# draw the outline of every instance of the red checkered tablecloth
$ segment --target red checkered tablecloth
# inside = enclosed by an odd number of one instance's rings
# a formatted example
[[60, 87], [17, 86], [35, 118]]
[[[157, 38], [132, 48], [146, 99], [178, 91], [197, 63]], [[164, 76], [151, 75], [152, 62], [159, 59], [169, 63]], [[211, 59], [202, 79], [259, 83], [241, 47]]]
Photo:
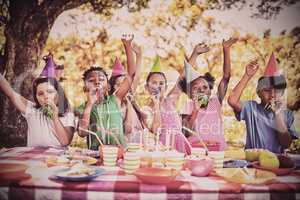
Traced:
[[61, 154], [64, 150], [49, 148], [40, 148], [19, 147], [0, 152], [0, 162], [5, 163], [11, 162], [18, 163], [26, 163], [29, 167], [26, 173], [30, 174], [31, 178], [13, 182], [0, 181], [0, 199], [32, 200], [57, 199], [95, 200], [116, 199], [152, 199], [156, 200], [165, 199], [176, 199], [180, 200], [189, 199], [202, 199], [206, 200], [213, 199], [276, 199], [284, 200], [291, 199], [300, 199], [300, 171], [294, 171], [291, 175], [278, 177], [275, 183], [265, 185], [254, 185], [238, 184], [227, 182], [221, 178], [212, 176], [206, 177], [195, 177], [184, 171], [172, 182], [166, 185], [151, 185], [142, 183], [133, 175], [126, 175], [123, 170], [117, 167], [110, 168], [99, 166], [107, 171], [104, 174], [89, 182], [67, 182], [51, 179], [51, 173], [44, 162], [47, 156]]

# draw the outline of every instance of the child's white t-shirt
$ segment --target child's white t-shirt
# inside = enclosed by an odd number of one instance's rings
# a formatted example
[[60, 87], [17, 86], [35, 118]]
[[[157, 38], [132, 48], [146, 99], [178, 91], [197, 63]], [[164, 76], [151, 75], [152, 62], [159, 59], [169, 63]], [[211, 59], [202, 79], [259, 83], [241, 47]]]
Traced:
[[[23, 115], [27, 121], [28, 126], [27, 137], [27, 146], [33, 147], [36, 146], [43, 146], [60, 147], [62, 146], [59, 141], [55, 133], [53, 122], [53, 121], [46, 117], [39, 109], [35, 108], [33, 103], [28, 102], [27, 104], [26, 111]], [[59, 118], [61, 122], [64, 127], [75, 127], [75, 118], [74, 113], [70, 112], [67, 112], [63, 117], [59, 117]]]

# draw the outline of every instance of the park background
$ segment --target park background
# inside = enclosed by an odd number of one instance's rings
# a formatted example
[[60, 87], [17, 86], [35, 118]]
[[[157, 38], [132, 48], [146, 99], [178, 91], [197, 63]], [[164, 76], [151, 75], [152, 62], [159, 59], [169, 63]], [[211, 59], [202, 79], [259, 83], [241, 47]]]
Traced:
[[[150, 70], [156, 55], [161, 58], [162, 71], [166, 73], [170, 89], [183, 68], [184, 54], [190, 55], [194, 46], [200, 42], [205, 42], [210, 48], [210, 52], [198, 56], [196, 70], [202, 73], [211, 72], [216, 78], [218, 83], [222, 75], [223, 56], [222, 49], [222, 40], [231, 37], [238, 37], [239, 41], [231, 47], [231, 66], [232, 72], [227, 94], [222, 109], [226, 139], [231, 148], [242, 148], [245, 142], [245, 130], [244, 123], [236, 120], [232, 111], [227, 102], [228, 94], [238, 82], [245, 70], [245, 65], [254, 58], [258, 58], [260, 66], [259, 71], [248, 85], [242, 96], [243, 100], [255, 99], [259, 101], [255, 91], [257, 79], [262, 75], [270, 54], [274, 51], [277, 58], [279, 68], [286, 77], [288, 82], [288, 87], [285, 94], [287, 106], [295, 112], [295, 127], [300, 132], [300, 88], [300, 26], [299, 19], [300, 3], [296, 1], [277, 1], [261, 0], [256, 1], [228, 0], [221, 1], [209, 0], [172, 0], [102, 1], [96, 0], [76, 1], [62, 1], [56, 5], [56, 0], [33, 0], [23, 4], [23, 11], [17, 1], [2, 1], [1, 16], [3, 20], [0, 33], [1, 51], [5, 61], [1, 67], [1, 71], [12, 84], [14, 88], [28, 98], [32, 99], [30, 90], [32, 78], [38, 76], [45, 64], [42, 57], [50, 52], [54, 55], [55, 63], [64, 65], [64, 75], [65, 79], [62, 83], [68, 98], [74, 108], [84, 102], [82, 73], [91, 66], [101, 66], [110, 73], [115, 58], [119, 57], [126, 67], [126, 57], [121, 41], [122, 34], [134, 34], [134, 42], [143, 48], [143, 57], [140, 82], [136, 92], [136, 97], [140, 105], [145, 104], [146, 96], [144, 90], [145, 78]], [[5, 97], [1, 95], [1, 119], [0, 125], [1, 139], [0, 146], [9, 146], [26, 145], [26, 124], [20, 115], [10, 104]], [[75, 135], [72, 142], [72, 146], [85, 147], [85, 140]], [[28, 13], [39, 12], [39, 15], [21, 19], [28, 8]], [[34, 26], [36, 21], [37, 25], [35, 29], [26, 28], [26, 23], [30, 23], [27, 27]], [[43, 33], [47, 35], [41, 39]]]

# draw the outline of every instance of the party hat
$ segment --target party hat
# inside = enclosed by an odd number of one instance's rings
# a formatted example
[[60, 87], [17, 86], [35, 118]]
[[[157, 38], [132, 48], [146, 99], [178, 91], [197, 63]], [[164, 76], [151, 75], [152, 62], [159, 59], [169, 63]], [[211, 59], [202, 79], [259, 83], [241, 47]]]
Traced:
[[120, 61], [118, 57], [116, 57], [113, 67], [112, 72], [112, 76], [124, 75], [126, 74], [126, 70], [125, 72], [124, 67]]
[[265, 88], [269, 88], [284, 89], [287, 87], [287, 83], [285, 77], [279, 72], [277, 68], [277, 64], [275, 56], [273, 52], [272, 52], [267, 65], [263, 76], [259, 78], [256, 90], [258, 92], [264, 89]]
[[202, 75], [198, 72], [199, 71], [194, 70], [192, 66], [188, 63], [186, 59], [184, 61], [184, 67], [186, 79], [187, 84], [191, 83], [192, 81], [196, 79], [200, 76]]
[[154, 63], [152, 66], [151, 72], [161, 72], [160, 59], [160, 57], [158, 56], [156, 56]]
[[40, 77], [42, 76], [46, 77], [50, 77], [55, 78], [55, 66], [56, 66], [53, 60], [53, 57], [51, 53], [47, 54], [49, 55], [43, 57], [43, 58], [46, 63], [40, 75]]
[[270, 57], [264, 73], [264, 77], [268, 77], [279, 76], [280, 74], [277, 69], [277, 62], [274, 54], [273, 51]]

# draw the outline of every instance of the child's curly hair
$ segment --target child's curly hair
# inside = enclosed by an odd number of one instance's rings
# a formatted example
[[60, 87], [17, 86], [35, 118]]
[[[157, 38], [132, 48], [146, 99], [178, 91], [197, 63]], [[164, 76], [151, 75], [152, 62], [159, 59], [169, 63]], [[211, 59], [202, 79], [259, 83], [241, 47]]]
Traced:
[[186, 78], [182, 79], [179, 83], [179, 84], [181, 88], [184, 93], [188, 94], [189, 89], [195, 80], [199, 80], [197, 79], [201, 78], [207, 81], [209, 85], [209, 88], [212, 90], [214, 86], [216, 78], [211, 75], [211, 73], [207, 72], [205, 74], [200, 76], [196, 79], [191, 82], [192, 83], [187, 83]]
[[95, 71], [99, 71], [103, 73], [106, 77], [108, 80], [108, 76], [106, 72], [102, 67], [92, 66], [90, 68], [85, 71], [84, 71], [82, 79], [85, 81], [88, 77], [91, 72]]
[[[197, 81], [198, 78], [202, 78], [206, 80], [208, 82], [210, 90], [211, 89], [213, 89], [215, 81], [216, 80], [215, 77], [212, 76], [211, 73], [207, 72], [203, 75], [205, 76], [201, 76], [196, 79]], [[192, 81], [191, 84], [193, 83]]]

